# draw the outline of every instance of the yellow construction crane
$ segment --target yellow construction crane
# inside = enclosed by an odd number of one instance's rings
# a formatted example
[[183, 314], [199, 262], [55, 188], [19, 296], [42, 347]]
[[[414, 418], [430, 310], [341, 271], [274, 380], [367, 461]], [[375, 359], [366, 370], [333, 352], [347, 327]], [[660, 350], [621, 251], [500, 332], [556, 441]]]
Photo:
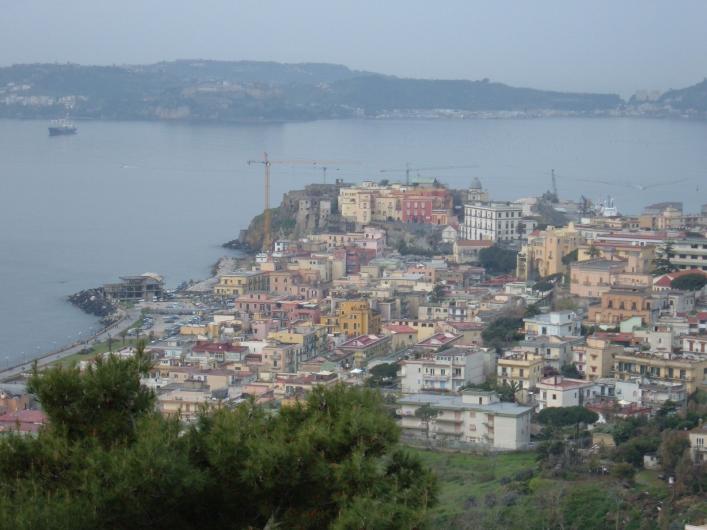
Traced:
[[346, 164], [351, 162], [346, 161], [324, 160], [270, 160], [267, 152], [264, 152], [262, 160], [247, 160], [248, 165], [257, 164], [262, 164], [264, 167], [264, 214], [263, 223], [264, 227], [263, 248], [263, 252], [269, 252], [271, 244], [271, 219], [270, 204], [269, 200], [270, 196], [270, 168], [272, 164], [285, 165], [299, 165], [320, 166], [323, 170], [325, 180], [326, 176], [327, 165]]

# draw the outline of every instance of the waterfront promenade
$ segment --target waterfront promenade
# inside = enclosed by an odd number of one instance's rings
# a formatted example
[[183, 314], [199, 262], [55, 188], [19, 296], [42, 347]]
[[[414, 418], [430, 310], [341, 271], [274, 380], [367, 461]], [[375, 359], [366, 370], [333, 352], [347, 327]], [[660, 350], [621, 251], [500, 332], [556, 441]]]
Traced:
[[[98, 343], [108, 340], [109, 336], [116, 337], [122, 332], [130, 328], [141, 315], [141, 308], [132, 308], [123, 312], [122, 316], [119, 320], [85, 340], [66, 346], [58, 350], [47, 353], [35, 359], [39, 367], [46, 366], [54, 362], [75, 354], [86, 348]], [[34, 360], [28, 362], [24, 361], [17, 365], [0, 370], [0, 381], [7, 381], [15, 378], [30, 369]]]

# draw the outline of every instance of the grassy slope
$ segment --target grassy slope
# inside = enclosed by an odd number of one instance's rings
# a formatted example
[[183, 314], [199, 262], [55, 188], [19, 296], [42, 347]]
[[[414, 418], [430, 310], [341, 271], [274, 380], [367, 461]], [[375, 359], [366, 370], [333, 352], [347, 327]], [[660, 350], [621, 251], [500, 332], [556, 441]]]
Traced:
[[[626, 485], [609, 476], [586, 475], [578, 474], [566, 479], [550, 479], [539, 476], [534, 452], [503, 453], [495, 455], [482, 455], [434, 452], [416, 449], [409, 449], [436, 473], [439, 482], [438, 503], [432, 512], [430, 527], [438, 529], [489, 530], [521, 527], [531, 529], [572, 528], [578, 530], [588, 530], [605, 527], [615, 528], [618, 516], [619, 527], [628, 530], [657, 530], [672, 525], [682, 525], [686, 522], [698, 522], [707, 516], [707, 500], [694, 497], [686, 497], [678, 501], [673, 509], [669, 509], [670, 491], [665, 481], [659, 480], [657, 471], [640, 470], [635, 476], [635, 485]], [[518, 473], [535, 471], [535, 477], [529, 480]], [[659, 505], [666, 512], [660, 517]]]
[[453, 528], [455, 519], [464, 515], [470, 506], [484, 506], [484, 500], [488, 494], [502, 495], [504, 488], [500, 481], [504, 477], [512, 478], [518, 472], [536, 467], [534, 453], [527, 452], [505, 453], [494, 455], [480, 455], [460, 453], [446, 453], [409, 449], [422, 459], [425, 464], [434, 470], [438, 477], [440, 487], [438, 506], [434, 509], [433, 527], [444, 528]]

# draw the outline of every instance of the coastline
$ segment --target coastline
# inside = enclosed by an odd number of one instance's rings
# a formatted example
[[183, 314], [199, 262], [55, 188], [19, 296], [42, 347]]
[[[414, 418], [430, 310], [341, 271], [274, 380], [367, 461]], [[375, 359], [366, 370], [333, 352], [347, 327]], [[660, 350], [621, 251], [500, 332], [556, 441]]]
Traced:
[[101, 342], [111, 336], [117, 335], [122, 331], [128, 329], [139, 316], [142, 310], [134, 308], [123, 312], [120, 318], [116, 321], [101, 329], [85, 340], [76, 342], [60, 347], [59, 349], [44, 353], [29, 360], [23, 360], [18, 363], [0, 370], [0, 381], [3, 382], [14, 379], [31, 368], [32, 364], [36, 362], [38, 367], [46, 366], [52, 363], [79, 352], [88, 346], [96, 343]]

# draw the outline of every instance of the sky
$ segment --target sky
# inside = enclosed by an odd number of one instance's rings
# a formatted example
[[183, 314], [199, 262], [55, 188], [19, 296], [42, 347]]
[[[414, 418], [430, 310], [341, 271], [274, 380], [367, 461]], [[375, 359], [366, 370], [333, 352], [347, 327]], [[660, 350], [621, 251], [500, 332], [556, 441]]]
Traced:
[[72, 62], [84, 64], [140, 64], [181, 58], [269, 60], [283, 62], [332, 62], [355, 68], [406, 77], [470, 79], [486, 78], [516, 86], [561, 90], [618, 93], [626, 97], [641, 89], [658, 90], [688, 86], [707, 78], [707, 2], [703, 0], [486, 0], [355, 0], [62, 0], [0, 0], [0, 65], [35, 62]]

